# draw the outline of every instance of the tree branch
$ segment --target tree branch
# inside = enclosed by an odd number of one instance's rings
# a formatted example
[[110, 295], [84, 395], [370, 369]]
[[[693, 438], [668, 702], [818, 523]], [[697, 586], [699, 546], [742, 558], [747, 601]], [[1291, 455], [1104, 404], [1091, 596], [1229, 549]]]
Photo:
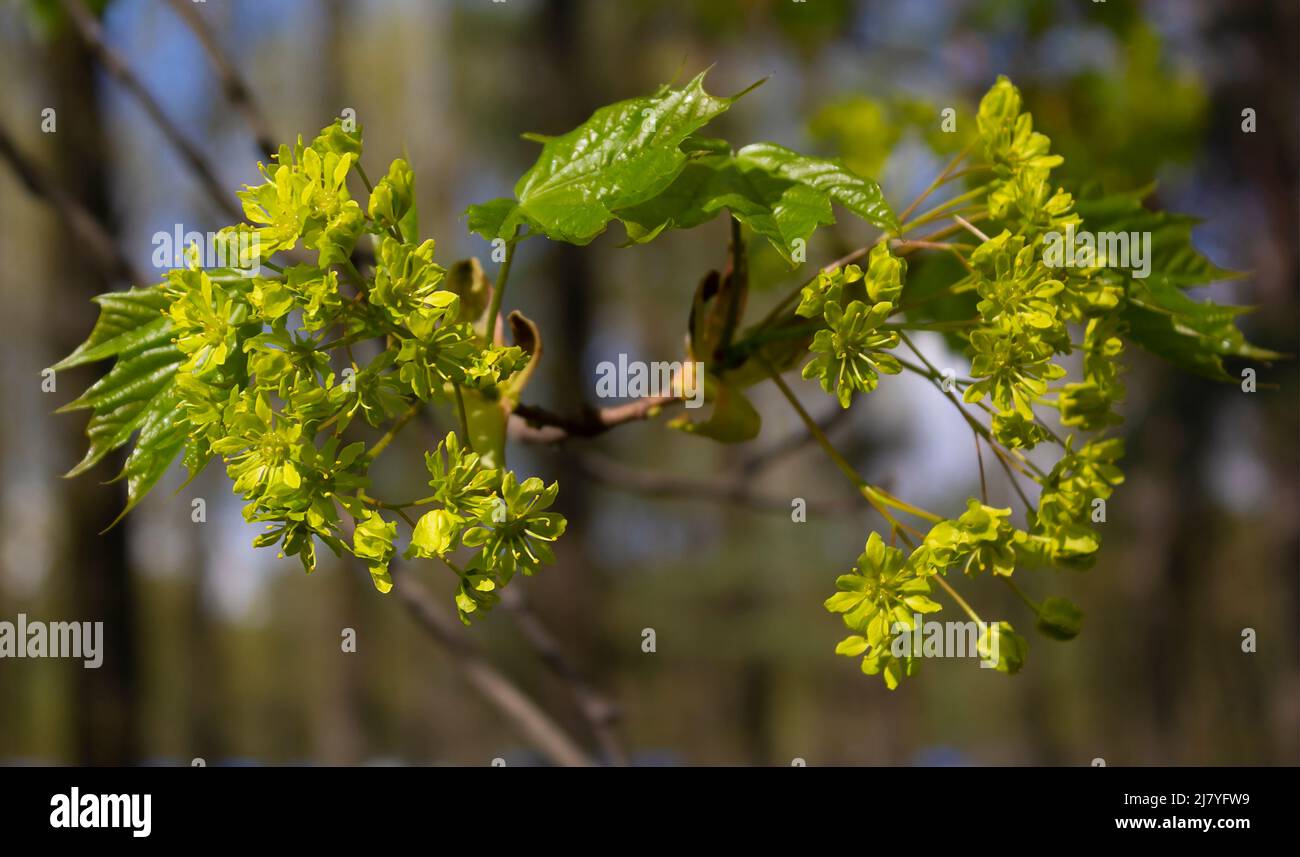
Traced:
[[504, 588], [501, 593], [501, 604], [511, 612], [517, 626], [525, 638], [550, 670], [566, 685], [578, 708], [607, 760], [613, 765], [623, 766], [629, 763], [614, 726], [621, 715], [619, 707], [589, 684], [569, 658], [553, 635], [532, 609], [526, 597], [517, 586]]
[[276, 139], [271, 130], [270, 124], [257, 102], [250, 87], [239, 73], [238, 68], [228, 59], [212, 29], [208, 25], [192, 0], [167, 0], [172, 9], [185, 23], [198, 40], [216, 71], [228, 100], [242, 114], [253, 133], [255, 143], [266, 158], [270, 159], [277, 151]]
[[522, 404], [515, 407], [510, 423], [511, 434], [515, 439], [530, 443], [547, 444], [560, 443], [573, 437], [588, 438], [597, 436], [625, 423], [644, 420], [657, 416], [659, 409], [680, 402], [680, 398], [671, 396], [645, 397], [623, 405], [599, 409], [588, 407], [575, 416], [559, 415], [538, 406]]
[[514, 724], [541, 752], [558, 765], [577, 767], [593, 766], [594, 762], [568, 734], [524, 692], [487, 660], [476, 644], [465, 635], [459, 622], [440, 607], [428, 592], [410, 575], [402, 574], [403, 579], [393, 590], [422, 628], [453, 655], [453, 661], [469, 683]]
[[[811, 444], [813, 439], [806, 431], [794, 432], [765, 449], [754, 451], [745, 456], [729, 477], [723, 480], [704, 480], [658, 472], [648, 472], [590, 452], [574, 457], [578, 467], [584, 475], [610, 487], [651, 497], [675, 497], [736, 502], [759, 511], [789, 511], [789, 502], [784, 499], [756, 494], [749, 485], [757, 474], [780, 459]], [[559, 415], [540, 407], [520, 404], [514, 411], [510, 424], [513, 439], [536, 444], [559, 444], [571, 438], [589, 438], [598, 436], [620, 425], [653, 417], [657, 408], [681, 401], [672, 397], [648, 397], [624, 405], [602, 409], [588, 408], [577, 416]], [[840, 513], [859, 507], [855, 501], [813, 501], [808, 508], [831, 514]], [[830, 431], [848, 417], [848, 409], [835, 408], [832, 413], [820, 421], [823, 431]]]
[[0, 155], [9, 165], [22, 185], [35, 197], [49, 203], [79, 243], [89, 247], [97, 261], [113, 280], [120, 280], [132, 285], [145, 285], [148, 281], [121, 252], [110, 234], [89, 210], [55, 183], [33, 162], [20, 151], [6, 129], [0, 126]]
[[176, 149], [194, 173], [205, 190], [222, 211], [236, 221], [244, 219], [242, 211], [225, 192], [213, 169], [205, 157], [167, 115], [158, 101], [129, 67], [124, 58], [105, 42], [100, 22], [82, 0], [63, 0], [63, 5], [79, 35], [104, 69], [137, 100], [172, 146]]
[[[727, 478], [714, 480], [693, 478], [632, 467], [596, 453], [585, 451], [573, 454], [573, 458], [583, 475], [609, 487], [648, 497], [671, 497], [732, 503], [760, 511], [788, 513], [791, 509], [791, 498], [761, 495], [751, 489], [748, 476], [742, 471]], [[807, 500], [807, 509], [827, 514], [841, 514], [862, 508], [860, 497], [855, 496], [841, 500]]]

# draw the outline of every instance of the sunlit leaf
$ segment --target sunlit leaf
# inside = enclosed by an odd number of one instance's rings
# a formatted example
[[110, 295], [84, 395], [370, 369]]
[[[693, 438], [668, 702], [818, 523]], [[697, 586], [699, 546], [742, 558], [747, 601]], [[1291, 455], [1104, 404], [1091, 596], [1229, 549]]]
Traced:
[[650, 200], [672, 184], [689, 159], [680, 147], [689, 136], [729, 108], [739, 96], [716, 97], [703, 90], [704, 72], [679, 90], [664, 86], [652, 96], [629, 99], [597, 109], [583, 124], [565, 134], [545, 139], [540, 157], [516, 184], [514, 201], [500, 199], [468, 208], [469, 229], [488, 239], [512, 239], [518, 227], [525, 226], [552, 239], [585, 245], [603, 231], [618, 211]]
[[714, 154], [693, 160], [663, 193], [633, 209], [617, 212], [627, 229], [630, 240], [640, 243], [650, 240], [668, 228], [689, 229], [708, 221], [724, 209], [770, 242], [787, 261], [792, 261], [802, 243], [804, 247], [817, 228], [836, 223], [832, 204], [838, 204], [869, 223], [889, 231], [898, 225], [877, 183], [854, 173], [839, 161], [806, 156], [769, 142], [746, 146], [734, 154]]

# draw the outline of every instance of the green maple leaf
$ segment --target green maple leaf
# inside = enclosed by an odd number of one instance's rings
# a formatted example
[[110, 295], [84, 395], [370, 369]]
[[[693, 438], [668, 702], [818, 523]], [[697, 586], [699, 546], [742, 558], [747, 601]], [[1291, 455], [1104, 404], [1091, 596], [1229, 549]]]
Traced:
[[135, 433], [136, 442], [117, 479], [127, 479], [128, 501], [118, 520], [138, 504], [162, 475], [184, 445], [189, 428], [175, 383], [177, 370], [186, 357], [173, 343], [172, 322], [162, 313], [169, 301], [161, 288], [154, 287], [104, 294], [93, 299], [101, 306], [101, 314], [87, 341], [52, 368], [59, 371], [113, 357], [116, 361], [111, 369], [75, 400], [58, 411], [92, 410], [86, 432], [90, 444], [84, 457], [66, 476], [73, 477], [91, 468], [108, 453], [126, 444]]
[[1116, 269], [1126, 283], [1127, 300], [1121, 315], [1127, 326], [1127, 336], [1146, 350], [1186, 370], [1220, 381], [1236, 381], [1224, 368], [1223, 357], [1264, 361], [1282, 359], [1285, 355], [1250, 344], [1235, 323], [1238, 316], [1251, 312], [1251, 308], [1197, 301], [1186, 293], [1188, 289], [1242, 276], [1236, 272], [1218, 267], [1195, 248], [1191, 232], [1200, 220], [1186, 215], [1148, 210], [1140, 204], [1148, 189], [1135, 192], [1081, 200], [1077, 207], [1089, 231], [1151, 233], [1150, 272], [1146, 278], [1132, 278], [1130, 270]]
[[1215, 380], [1236, 381], [1225, 369], [1222, 358], [1227, 357], [1267, 362], [1284, 358], [1284, 354], [1252, 345], [1235, 325], [1238, 316], [1252, 312], [1254, 308], [1196, 301], [1164, 279], [1152, 279], [1147, 283], [1136, 279], [1122, 316], [1127, 324], [1127, 336], [1148, 351], [1180, 367]]
[[775, 247], [790, 262], [797, 241], [807, 242], [817, 228], [835, 223], [833, 204], [839, 205], [885, 231], [898, 228], [896, 219], [876, 181], [859, 176], [838, 160], [806, 156], [772, 143], [757, 143], [745, 147], [735, 153], [709, 154], [691, 160], [673, 184], [657, 197], [632, 209], [618, 212], [632, 242], [646, 243], [668, 228], [690, 229], [710, 220], [725, 208]]
[[665, 86], [652, 96], [629, 99], [597, 109], [587, 121], [563, 135], [545, 138], [539, 160], [517, 181], [514, 200], [498, 199], [467, 209], [469, 229], [485, 238], [513, 240], [518, 228], [525, 226], [552, 239], [582, 245], [599, 235], [620, 209], [631, 208], [657, 196], [675, 180], [689, 160], [681, 145], [695, 132], [729, 108], [744, 92], [728, 98], [710, 95], [703, 89], [704, 72], [679, 90]]

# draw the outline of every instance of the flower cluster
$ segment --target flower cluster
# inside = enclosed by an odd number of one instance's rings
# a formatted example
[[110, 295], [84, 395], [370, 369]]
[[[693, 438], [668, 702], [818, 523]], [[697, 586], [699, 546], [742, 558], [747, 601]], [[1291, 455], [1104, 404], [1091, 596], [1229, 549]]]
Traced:
[[562, 515], [547, 511], [557, 498], [558, 484], [545, 485], [535, 476], [520, 483], [515, 474], [485, 467], [480, 456], [463, 448], [454, 433], [450, 433], [434, 452], [425, 456], [434, 494], [417, 504], [434, 503], [439, 507], [424, 514], [415, 525], [407, 556], [446, 558], [459, 547], [477, 549], [463, 570], [456, 569], [461, 578], [455, 602], [462, 620], [467, 622], [472, 614], [486, 612], [497, 602], [499, 592], [518, 571], [528, 576], [556, 559], [550, 546], [565, 530], [566, 522]]
[[989, 213], [993, 218], [1014, 224], [1019, 232], [1042, 232], [1079, 223], [1079, 217], [1073, 213], [1073, 197], [1061, 188], [1052, 189], [1050, 171], [1064, 162], [1061, 156], [1050, 153], [1051, 141], [1044, 134], [1034, 131], [1032, 115], [1023, 111], [1020, 91], [1004, 76], [1000, 76], [981, 101], [977, 114], [977, 128], [988, 162], [999, 179], [990, 190], [988, 198]]
[[[977, 123], [981, 140], [996, 179], [991, 183], [986, 207], [990, 218], [1006, 225], [1004, 229], [971, 252], [970, 262], [981, 322], [969, 335], [974, 383], [967, 388], [966, 401], [975, 403], [987, 395], [997, 409], [992, 426], [998, 441], [1011, 448], [1030, 448], [1043, 441], [1046, 435], [1033, 425], [1033, 407], [1040, 404], [1060, 410], [1064, 425], [1096, 430], [1121, 422], [1113, 407], [1124, 398], [1124, 389], [1118, 380], [1118, 358], [1123, 346], [1114, 329], [1123, 291], [1111, 274], [1098, 267], [1059, 269], [1044, 264], [1045, 238], [1081, 226], [1071, 195], [1059, 188], [1051, 190], [1051, 171], [1062, 159], [1050, 153], [1050, 139], [1033, 129], [1032, 117], [1021, 110], [1020, 92], [1005, 78], [1000, 78], [980, 103]], [[1055, 358], [1072, 352], [1070, 324], [1086, 324], [1084, 378], [1048, 394], [1050, 384], [1068, 374]]]
[[[1114, 409], [1125, 395], [1121, 379], [1123, 284], [1101, 267], [1060, 268], [1045, 264], [1044, 247], [1050, 233], [1082, 226], [1072, 195], [1052, 184], [1051, 173], [1062, 161], [1022, 107], [1019, 91], [1001, 77], [980, 103], [977, 126], [989, 180], [981, 207], [967, 216], [985, 222], [989, 237], [963, 222], [980, 240], [966, 252], [958, 249], [967, 273], [949, 288], [954, 294], [971, 293], [975, 317], [950, 331], [967, 347], [971, 362], [961, 399], [985, 412], [984, 439], [1002, 460], [1040, 484], [1038, 504], [1025, 509], [1023, 529], [1014, 522], [1013, 511], [970, 497], [963, 513], [950, 519], [924, 512], [868, 487], [869, 498], [903, 513], [920, 514], [931, 524], [927, 533], [917, 532], [885, 511], [895, 538], [918, 537], [910, 554], [885, 546], [874, 532], [855, 573], [838, 578], [839, 592], [825, 604], [857, 632], [836, 649], [843, 654], [864, 655], [863, 671], [882, 674], [890, 689], [915, 671], [915, 657], [897, 658], [888, 651], [890, 624], [895, 618], [909, 628], [906, 614], [940, 608], [929, 597], [928, 581], [958, 570], [965, 579], [992, 576], [1020, 591], [1012, 579], [1018, 565], [1088, 568], [1101, 544], [1093, 523], [1104, 519], [1104, 502], [1123, 478], [1117, 464], [1123, 449], [1121, 439], [1060, 440], [1039, 413], [1043, 407], [1058, 410], [1061, 427], [1097, 433], [1121, 422]], [[888, 322], [906, 285], [906, 266], [881, 244], [874, 247], [867, 272], [852, 267], [823, 273], [803, 290], [797, 315], [826, 319], [810, 346], [815, 358], [804, 368], [846, 407], [853, 392], [874, 390], [878, 371], [898, 371], [901, 365], [885, 352], [899, 341]], [[1006, 621], [981, 623], [980, 652], [997, 653], [997, 669], [1014, 673], [1024, 661], [1028, 645]], [[1066, 599], [1051, 597], [1037, 603], [1022, 594], [1044, 636], [1066, 640], [1078, 634], [1082, 613]], [[1049, 473], [1034, 469], [1021, 450], [1059, 442], [1062, 454]], [[1064, 357], [1082, 351], [1081, 377], [1070, 378]], [[957, 605], [977, 620], [971, 605], [954, 594]], [[914, 596], [926, 610], [906, 609]]]
[[[500, 288], [518, 241], [540, 237], [584, 246], [617, 220], [634, 244], [705, 223], [725, 210], [732, 220], [731, 269], [705, 278], [692, 305], [688, 353], [707, 359], [703, 388], [714, 406], [707, 421], [669, 423], [724, 442], [752, 439], [762, 423], [742, 388], [773, 377], [824, 449], [888, 525], [888, 539], [872, 532], [854, 571], [837, 579], [840, 591], [825, 604], [855, 632], [838, 647], [892, 688], [915, 670], [915, 654], [897, 654], [890, 645], [921, 614], [939, 609], [932, 583], [982, 629], [977, 649], [1006, 673], [1020, 669], [1028, 646], [1007, 621], [984, 622], [955, 586], [995, 580], [1029, 606], [1043, 635], [1066, 640], [1078, 634], [1083, 612], [1061, 597], [1036, 601], [1021, 589], [1027, 567], [1085, 568], [1094, 561], [1107, 500], [1121, 481], [1122, 440], [1109, 437], [1125, 394], [1119, 361], [1127, 341], [1192, 370], [1228, 381], [1222, 358], [1276, 359], [1283, 355], [1249, 344], [1231, 321], [1241, 309], [1198, 303], [1182, 292], [1225, 275], [1190, 244], [1191, 218], [1145, 210], [1140, 195], [1068, 191], [1052, 179], [1061, 161], [1008, 80], [1000, 77], [980, 103], [973, 129], [947, 139], [960, 152], [899, 219], [878, 185], [837, 160], [812, 157], [766, 142], [737, 148], [699, 132], [737, 100], [708, 95], [700, 74], [685, 87], [605, 106], [580, 128], [542, 140], [542, 155], [516, 185], [516, 195], [469, 207], [468, 228], [491, 242], [505, 242]], [[364, 560], [378, 589], [390, 591], [400, 522], [412, 528], [405, 556], [439, 560], [459, 576], [456, 604], [463, 622], [490, 609], [513, 577], [549, 564], [566, 520], [553, 510], [558, 488], [504, 468], [505, 425], [540, 356], [540, 331], [515, 312], [499, 326], [500, 297], [473, 259], [445, 268], [435, 260], [435, 242], [419, 238], [414, 171], [400, 158], [373, 185], [361, 166], [361, 133], [337, 121], [308, 143], [282, 147], [240, 197], [248, 222], [219, 231], [220, 257], [239, 249], [239, 268], [192, 266], [168, 273], [161, 286], [100, 295], [101, 317], [87, 340], [55, 369], [115, 358], [113, 367], [66, 409], [90, 409], [89, 449], [74, 475], [134, 441], [122, 471], [130, 510], [180, 455], [193, 476], [215, 457], [222, 459], [249, 520], [265, 527], [254, 544], [274, 546], [314, 570], [317, 543]], [[802, 371], [843, 407], [902, 370], [922, 374], [952, 399], [984, 450], [1006, 469], [1025, 512], [990, 505], [986, 488], [952, 519], [912, 505], [859, 476], [804, 410], [779, 375], [802, 360], [805, 341], [811, 354]], [[834, 222], [833, 205], [884, 231], [864, 264], [825, 269], [802, 289], [792, 319], [789, 296], [752, 329], [740, 327], [749, 281], [745, 233], [764, 238], [791, 263], [793, 247]], [[371, 465], [430, 403], [443, 406], [461, 425], [425, 458], [433, 494], [409, 503], [372, 497]], [[1116, 269], [1100, 244], [1066, 263], [1060, 234], [1075, 235], [1086, 222], [1154, 238], [1141, 274]], [[942, 335], [971, 361], [965, 378], [938, 369], [910, 339], [910, 330]], [[957, 180], [969, 187], [914, 215], [931, 193]], [[922, 238], [912, 230], [951, 219]], [[264, 274], [248, 271], [250, 245]], [[895, 356], [905, 343], [919, 363]], [[1046, 447], [1060, 453], [1045, 473]]]
[[914, 615], [936, 612], [941, 606], [930, 598], [930, 585], [925, 575], [917, 573], [916, 566], [905, 558], [901, 550], [885, 545], [879, 534], [872, 532], [852, 572], [836, 578], [838, 592], [825, 601], [826, 610], [841, 614], [845, 625], [855, 633], [840, 642], [835, 652], [852, 657], [862, 655], [862, 671], [869, 675], [881, 674], [889, 689], [896, 688], [902, 678], [914, 674], [917, 659], [910, 655], [898, 657], [893, 654], [891, 644], [900, 629], [914, 629]]
[[[866, 274], [856, 265], [821, 272], [815, 280], [803, 289], [796, 313], [805, 318], [822, 317], [825, 326], [815, 332], [810, 349], [816, 356], [803, 369], [803, 378], [818, 380], [825, 392], [835, 395], [842, 408], [848, 408], [855, 392], [869, 393], [877, 387], [880, 373], [899, 374], [903, 367], [888, 351], [899, 346], [898, 333], [880, 327], [897, 309], [896, 302], [901, 292], [906, 265], [881, 243], [872, 248]], [[859, 292], [865, 300], [848, 296]]]
[[[315, 569], [317, 541], [339, 554], [347, 550], [365, 562], [379, 591], [389, 592], [398, 521], [388, 514], [433, 505], [415, 524], [407, 556], [443, 558], [462, 578], [457, 604], [462, 619], [487, 607], [516, 571], [530, 573], [553, 558], [549, 546], [564, 530], [564, 518], [547, 510], [558, 489], [488, 466], [453, 433], [427, 458], [433, 495], [410, 504], [387, 504], [368, 495], [370, 464], [387, 443], [343, 436], [356, 417], [374, 428], [398, 427], [428, 401], [464, 408], [463, 396], [482, 396], [487, 403], [528, 360], [521, 348], [501, 345], [475, 331], [479, 307], [463, 305], [434, 256], [435, 244], [413, 235], [414, 178], [407, 162], [395, 160], [362, 207], [348, 192], [348, 178], [360, 169], [361, 136], [336, 122], [306, 146], [283, 147], [262, 173], [265, 182], [240, 193], [269, 274], [245, 277], [229, 270], [189, 268], [171, 271], [162, 287], [172, 337], [153, 356], [161, 367], [178, 351], [182, 360], [175, 373], [176, 411], [185, 418], [185, 462], [194, 474], [216, 455], [223, 460], [248, 521], [265, 526], [255, 543], [298, 557], [308, 572]], [[351, 258], [360, 238], [372, 235], [376, 250], [373, 271], [364, 274]], [[463, 571], [452, 561], [451, 553], [461, 546], [478, 549]], [[294, 255], [296, 263], [282, 268], [269, 262], [277, 254]], [[228, 236], [250, 228], [245, 225], [222, 231]]]
[[1123, 440], [1118, 438], [1085, 443], [1075, 452], [1072, 437], [1065, 442], [1065, 453], [1044, 480], [1036, 512], [1033, 516], [1030, 541], [1054, 564], [1085, 569], [1091, 565], [1100, 546], [1100, 538], [1088, 523], [1105, 518], [1097, 514], [1104, 506], [1099, 505], [1110, 498], [1114, 490], [1125, 479], [1117, 463], [1123, 454]]

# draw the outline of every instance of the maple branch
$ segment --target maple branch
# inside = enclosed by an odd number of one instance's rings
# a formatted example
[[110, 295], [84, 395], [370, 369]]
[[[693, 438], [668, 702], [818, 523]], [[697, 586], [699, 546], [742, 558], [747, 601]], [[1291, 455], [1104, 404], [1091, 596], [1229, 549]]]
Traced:
[[622, 405], [598, 409], [587, 407], [575, 415], [560, 415], [539, 406], [520, 404], [514, 408], [510, 422], [511, 436], [520, 441], [541, 444], [556, 444], [572, 438], [591, 438], [602, 434], [617, 426], [632, 422], [646, 420], [657, 416], [661, 409], [681, 401], [677, 396], [650, 396]]
[[569, 658], [555, 637], [532, 609], [522, 591], [515, 587], [506, 587], [501, 592], [501, 603], [510, 613], [521, 633], [551, 672], [565, 684], [577, 707], [606, 759], [615, 766], [628, 765], [628, 758], [614, 727], [621, 715], [620, 707], [589, 684], [580, 671]]
[[453, 655], [453, 661], [467, 681], [515, 725], [541, 752], [558, 765], [577, 767], [594, 766], [594, 761], [540, 706], [485, 657], [475, 642], [465, 635], [458, 621], [441, 608], [426, 590], [410, 576], [403, 575], [405, 579], [393, 589], [413, 617], [425, 631]]

